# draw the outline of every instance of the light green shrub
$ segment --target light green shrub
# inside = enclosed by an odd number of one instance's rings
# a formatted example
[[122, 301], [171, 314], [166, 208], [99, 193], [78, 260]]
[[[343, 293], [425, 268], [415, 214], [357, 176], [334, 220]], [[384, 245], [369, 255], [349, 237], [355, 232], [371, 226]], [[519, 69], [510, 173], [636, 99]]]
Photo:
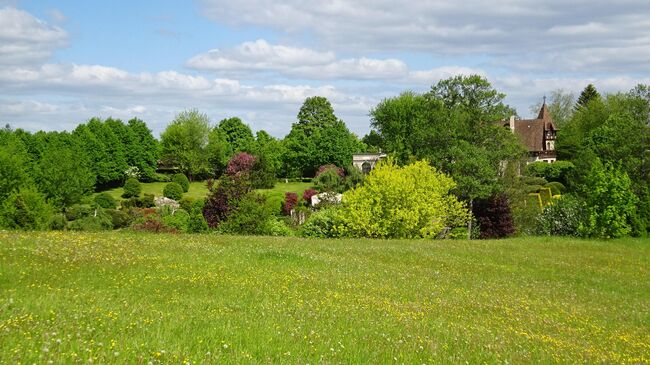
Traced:
[[464, 226], [470, 218], [470, 212], [449, 192], [456, 185], [452, 178], [439, 172], [425, 161], [419, 161], [403, 167], [398, 166], [389, 159], [379, 163], [366, 178], [363, 185], [347, 192], [343, 197], [343, 204], [341, 212], [341, 224], [335, 228], [343, 235], [357, 237], [392, 238], [436, 237], [446, 227]]

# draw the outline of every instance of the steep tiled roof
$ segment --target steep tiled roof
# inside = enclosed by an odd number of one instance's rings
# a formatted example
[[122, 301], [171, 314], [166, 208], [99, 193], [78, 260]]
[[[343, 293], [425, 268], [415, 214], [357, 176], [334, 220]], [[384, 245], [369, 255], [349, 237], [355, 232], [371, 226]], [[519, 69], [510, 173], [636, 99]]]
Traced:
[[537, 119], [527, 120], [514, 120], [514, 132], [525, 146], [532, 152], [539, 152], [544, 151], [544, 133], [548, 130], [558, 130], [555, 126], [547, 106], [545, 102], [540, 109]]
[[527, 147], [529, 151], [543, 151], [544, 120], [540, 119], [536, 119], [532, 120], [519, 120], [515, 121], [515, 133], [523, 144]]

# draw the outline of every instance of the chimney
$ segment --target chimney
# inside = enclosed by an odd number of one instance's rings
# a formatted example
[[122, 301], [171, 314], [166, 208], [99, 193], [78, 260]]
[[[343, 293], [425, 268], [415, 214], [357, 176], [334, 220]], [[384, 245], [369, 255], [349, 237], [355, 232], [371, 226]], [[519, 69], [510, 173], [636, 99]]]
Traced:
[[509, 126], [512, 132], [516, 131], [515, 130], [515, 118], [514, 116], [510, 116], [509, 122]]

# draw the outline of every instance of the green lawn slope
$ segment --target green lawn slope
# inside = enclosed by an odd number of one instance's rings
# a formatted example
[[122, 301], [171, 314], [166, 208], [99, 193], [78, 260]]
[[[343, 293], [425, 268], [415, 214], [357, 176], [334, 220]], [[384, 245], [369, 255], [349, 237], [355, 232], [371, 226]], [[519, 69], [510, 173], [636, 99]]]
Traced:
[[595, 241], [546, 238], [511, 239], [498, 241], [434, 241], [310, 240], [293, 238], [239, 237], [208, 235], [161, 235], [125, 232], [87, 233], [51, 232], [44, 233], [0, 232], [0, 363], [198, 364], [281, 363], [295, 364], [338, 363], [471, 363], [647, 363], [650, 359], [650, 241], [638, 239]]

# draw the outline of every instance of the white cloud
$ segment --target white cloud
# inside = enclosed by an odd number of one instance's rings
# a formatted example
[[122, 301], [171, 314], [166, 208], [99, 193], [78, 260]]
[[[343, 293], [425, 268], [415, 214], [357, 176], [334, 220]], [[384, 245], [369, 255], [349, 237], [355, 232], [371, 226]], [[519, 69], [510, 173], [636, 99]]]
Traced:
[[335, 57], [332, 52], [320, 52], [306, 48], [299, 48], [280, 45], [271, 45], [267, 41], [260, 39], [253, 42], [245, 42], [231, 49], [225, 50], [214, 49], [202, 54], [193, 57], [187, 62], [187, 66], [192, 68], [206, 70], [283, 70], [294, 66], [317, 65], [321, 65], [333, 61]]
[[[201, 0], [204, 15], [218, 22], [234, 25], [253, 25], [271, 28], [284, 33], [284, 39], [300, 39], [306, 33], [313, 36], [319, 45], [338, 51], [365, 52], [369, 51], [418, 52], [441, 56], [458, 55], [479, 55], [491, 57], [500, 64], [510, 68], [525, 66], [537, 60], [535, 67], [548, 72], [563, 72], [590, 71], [589, 66], [598, 71], [617, 71], [622, 57], [616, 57], [617, 51], [607, 53], [597, 47], [626, 51], [650, 49], [650, 3], [646, 0], [627, 0], [623, 2], [613, 2], [608, 0], [548, 1], [526, 0], [468, 0], [461, 2], [451, 0], [439, 1], [414, 0], [398, 4], [387, 0], [360, 0], [356, 1], [330, 0], [316, 5], [305, 1], [243, 0], [235, 1]], [[634, 58], [644, 62], [625, 63], [629, 70], [645, 71], [650, 60], [648, 52], [642, 52]], [[565, 70], [565, 60], [573, 60], [592, 52], [596, 52], [597, 62], [584, 62], [582, 70], [569, 64]]]
[[408, 67], [403, 61], [396, 59], [375, 59], [363, 57], [338, 60], [333, 52], [320, 52], [312, 49], [270, 44], [263, 39], [252, 42], [245, 42], [231, 49], [221, 50], [212, 50], [192, 57], [186, 63], [187, 67], [199, 70], [216, 72], [224, 74], [239, 73], [249, 71], [278, 73], [286, 77], [312, 79], [389, 79], [403, 77], [408, 73]]
[[407, 82], [422, 83], [427, 84], [425, 83], [433, 84], [439, 80], [444, 79], [458, 75], [471, 75], [476, 74], [484, 76], [488, 74], [482, 69], [458, 66], [445, 66], [427, 70], [415, 71], [411, 72], [406, 80]]
[[50, 25], [26, 12], [12, 7], [0, 8], [0, 65], [14, 65], [40, 62], [48, 59], [55, 49], [65, 46], [67, 41], [67, 33], [59, 27]]

